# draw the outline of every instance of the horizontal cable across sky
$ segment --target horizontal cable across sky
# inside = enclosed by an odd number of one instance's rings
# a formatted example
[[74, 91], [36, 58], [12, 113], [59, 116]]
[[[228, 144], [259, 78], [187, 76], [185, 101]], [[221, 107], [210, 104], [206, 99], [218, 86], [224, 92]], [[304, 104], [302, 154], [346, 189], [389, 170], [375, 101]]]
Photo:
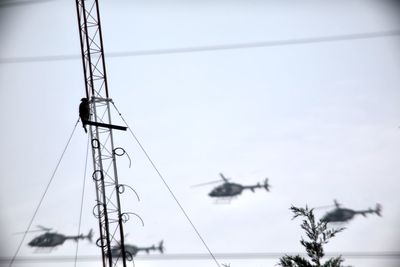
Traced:
[[[389, 31], [386, 31], [363, 33], [329, 36], [325, 36], [305, 38], [291, 39], [270, 41], [229, 44], [187, 47], [163, 49], [155, 49], [131, 51], [115, 52], [105, 53], [105, 57], [114, 58], [127, 57], [144, 56], [170, 54], [176, 54], [228, 50], [257, 48], [270, 47], [305, 44], [322, 43], [332, 42], [378, 38], [400, 36], [400, 30], [393, 30]], [[61, 55], [37, 56], [0, 58], [0, 64], [15, 63], [46, 62], [55, 61], [74, 60], [81, 59], [81, 56], [77, 54]]]
[[34, 1], [30, 0], [18, 1], [12, 0], [8, 0], [10, 1], [4, 1], [0, 2], [0, 8], [12, 7], [19, 6], [28, 5], [37, 4], [45, 2], [50, 2], [54, 0], [36, 0]]
[[[244, 259], [252, 260], [261, 259], [277, 259], [285, 255], [294, 255], [307, 256], [306, 253], [286, 252], [247, 252], [243, 253], [214, 253], [215, 257], [219, 259], [241, 260]], [[332, 257], [341, 256], [345, 259], [394, 259], [400, 261], [400, 251], [389, 251], [385, 252], [334, 252], [325, 254], [326, 257]], [[207, 253], [172, 253], [170, 254], [157, 254], [141, 255], [135, 256], [135, 261], [172, 260], [210, 260], [210, 255]], [[15, 262], [71, 262], [75, 261], [75, 256], [52, 256], [46, 257], [42, 256], [38, 257], [20, 257], [15, 259]], [[101, 261], [101, 257], [96, 255], [82, 255], [77, 257], [77, 261], [84, 262], [88, 262]], [[5, 257], [0, 257], [0, 263], [7, 263], [12, 259]]]

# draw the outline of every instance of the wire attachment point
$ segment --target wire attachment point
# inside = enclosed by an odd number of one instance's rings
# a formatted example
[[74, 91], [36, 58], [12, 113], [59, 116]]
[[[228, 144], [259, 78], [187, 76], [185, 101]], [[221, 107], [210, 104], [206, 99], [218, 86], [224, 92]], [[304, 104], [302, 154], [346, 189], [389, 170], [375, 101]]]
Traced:
[[125, 184], [120, 184], [118, 187], [118, 192], [119, 194], [123, 194], [125, 191], [125, 187], [126, 187], [132, 190], [133, 192], [136, 196], [139, 202], [140, 202], [140, 200], [139, 196], [135, 190], [130, 186]]
[[118, 147], [113, 150], [114, 155], [121, 156], [126, 155], [128, 157], [129, 161], [129, 168], [131, 168], [131, 159], [128, 153], [121, 147]]
[[135, 217], [136, 217], [141, 221], [143, 228], [144, 226], [144, 222], [141, 217], [137, 214], [132, 212], [124, 212], [126, 213], [121, 213], [121, 218], [124, 223], [125, 223], [130, 220], [130, 215], [135, 215]]

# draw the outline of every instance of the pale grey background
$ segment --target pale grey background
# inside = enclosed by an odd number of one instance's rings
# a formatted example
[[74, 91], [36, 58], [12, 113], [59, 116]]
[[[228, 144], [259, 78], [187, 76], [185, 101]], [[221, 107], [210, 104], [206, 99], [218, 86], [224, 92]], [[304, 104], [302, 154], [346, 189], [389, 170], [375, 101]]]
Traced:
[[[399, 213], [400, 85], [400, 37], [381, 38], [259, 48], [177, 54], [106, 58], [110, 92], [120, 110], [137, 134], [209, 245], [214, 252], [274, 252], [303, 251], [300, 245], [300, 221], [291, 221], [290, 205], [328, 206], [335, 198], [347, 207], [362, 209], [373, 206], [378, 202], [383, 205], [383, 216], [356, 217], [327, 247], [328, 252], [363, 252], [400, 251]], [[21, 237], [13, 234], [26, 228], [78, 116], [77, 108], [84, 91], [81, 58], [60, 61], [8, 63], [4, 59], [35, 56], [80, 55], [75, 1], [58, 0], [33, 4], [0, 6], [0, 61], [1, 181], [1, 257], [12, 257]], [[100, 5], [106, 53], [280, 40], [395, 30], [399, 29], [399, 8], [395, 1], [323, 0], [243, 1], [144, 1], [102, 0]], [[126, 148], [134, 162], [130, 170], [126, 157], [119, 160], [121, 180], [135, 187], [142, 200], [138, 204], [133, 195], [124, 195], [123, 207], [141, 215], [145, 222], [144, 229], [133, 218], [126, 227], [127, 243], [149, 245], [164, 239], [167, 253], [205, 253], [204, 248], [153, 170], [128, 133], [117, 133], [116, 144]], [[79, 125], [55, 179], [33, 224], [53, 227], [61, 233], [73, 234], [77, 231], [87, 137]], [[246, 192], [229, 204], [216, 204], [207, 195], [213, 186], [192, 189], [191, 185], [217, 179], [219, 171], [243, 184], [253, 184], [270, 176], [271, 192]], [[19, 256], [37, 257], [74, 255], [75, 243], [69, 241], [49, 254], [35, 251], [25, 244], [36, 235], [30, 233], [21, 250]], [[91, 211], [95, 200], [93, 183], [87, 178], [82, 233], [98, 227]], [[135, 266], [216, 266], [211, 260], [203, 261], [138, 261]], [[346, 263], [355, 266], [399, 266], [399, 259], [347, 259]], [[252, 266], [274, 266], [278, 259], [266, 260], [223, 260], [233, 267]], [[85, 241], [80, 244], [80, 255], [96, 255], [101, 251]], [[13, 266], [55, 266], [55, 263], [18, 263]], [[99, 266], [96, 262], [82, 262], [77, 266]], [[57, 263], [57, 266], [72, 266], [74, 263]], [[319, 210], [316, 215], [321, 216], [325, 211]], [[116, 115], [115, 123], [122, 124]]]

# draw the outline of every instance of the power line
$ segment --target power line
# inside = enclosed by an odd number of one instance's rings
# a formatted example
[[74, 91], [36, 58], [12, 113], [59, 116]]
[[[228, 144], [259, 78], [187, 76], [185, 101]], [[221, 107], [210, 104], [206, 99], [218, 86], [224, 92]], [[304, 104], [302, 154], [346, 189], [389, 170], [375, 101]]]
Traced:
[[[234, 253], [214, 253], [215, 256], [221, 259], [238, 260], [248, 260], [277, 259], [285, 255], [295, 255], [306, 256], [306, 253], [292, 252], [238, 252]], [[335, 252], [325, 253], [325, 257], [330, 257], [341, 256], [346, 259], [392, 259], [400, 262], [400, 251], [381, 251], [379, 252]], [[171, 254], [157, 254], [139, 255], [135, 256], [135, 260], [140, 261], [148, 261], [185, 260], [209, 260], [209, 254], [205, 253], [173, 253]], [[59, 256], [45, 257], [20, 257], [15, 260], [21, 263], [34, 262], [72, 262], [75, 260], [75, 256]], [[97, 255], [82, 255], [77, 258], [77, 261], [84, 262], [90, 262], [101, 261], [101, 257]], [[0, 263], [7, 263], [11, 258], [4, 257], [0, 257]]]
[[0, 8], [12, 7], [17, 6], [29, 5], [42, 3], [45, 2], [50, 2], [55, 0], [28, 0], [26, 1], [7, 1], [0, 3]]
[[[389, 37], [400, 36], [400, 30], [392, 30], [390, 31], [384, 31], [364, 33], [349, 34], [343, 35], [325, 36], [305, 38], [289, 39], [258, 42], [252, 42], [231, 44], [227, 44], [203, 46], [198, 46], [174, 48], [141, 50], [105, 53], [107, 58], [117, 58], [130, 57], [145, 56], [188, 53], [205, 52], [231, 50], [248, 49], [294, 45], [324, 43], [343, 41], [358, 40]], [[30, 57], [20, 57], [0, 58], [0, 64], [22, 63], [45, 62], [72, 60], [80, 59], [80, 55], [71, 54], [69, 55], [32, 56]]]
[[40, 207], [44, 199], [53, 180], [60, 164], [69, 145], [77, 126], [80, 120], [78, 119], [72, 131], [59, 159], [56, 166], [44, 191], [36, 208], [33, 215], [30, 220], [28, 225], [18, 246], [16, 251], [9, 264], [10, 267], [12, 266], [18, 254], [27, 234], [28, 233]]

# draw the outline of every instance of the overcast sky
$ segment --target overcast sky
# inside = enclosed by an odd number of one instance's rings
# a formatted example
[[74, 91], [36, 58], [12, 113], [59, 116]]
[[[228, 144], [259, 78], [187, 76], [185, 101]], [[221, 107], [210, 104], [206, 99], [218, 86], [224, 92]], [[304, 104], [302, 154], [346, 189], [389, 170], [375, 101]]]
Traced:
[[[400, 181], [400, 88], [400, 37], [396, 36], [225, 50], [131, 56], [116, 56], [135, 51], [201, 47], [383, 32], [399, 30], [399, 8], [395, 1], [323, 0], [240, 1], [154, 0], [146, 1], [102, 0], [100, 4], [107, 72], [111, 97], [152, 158], [212, 251], [216, 253], [287, 252], [302, 252], [300, 222], [291, 220], [290, 205], [317, 207], [332, 204], [334, 198], [348, 208], [365, 209], [382, 203], [382, 216], [357, 217], [345, 225], [347, 229], [327, 244], [327, 251], [334, 253], [400, 251]], [[32, 3], [4, 1], [0, 5], [0, 111], [1, 131], [0, 206], [1, 244], [0, 257], [12, 258], [22, 237], [13, 233], [25, 230], [30, 220], [77, 120], [79, 100], [85, 95], [75, 1], [55, 0]], [[131, 185], [142, 199], [139, 203], [133, 194], [123, 194], [122, 209], [140, 214], [146, 226], [133, 218], [125, 226], [127, 243], [145, 247], [164, 240], [166, 253], [207, 253], [204, 247], [153, 169], [128, 132], [115, 133], [115, 145], [125, 148], [133, 161], [130, 169], [127, 157], [117, 158], [121, 182]], [[87, 136], [79, 124], [67, 151], [33, 224], [52, 228], [60, 233], [72, 235], [77, 233], [85, 164]], [[246, 192], [229, 203], [217, 203], [207, 196], [213, 185], [191, 189], [192, 185], [219, 179], [219, 172], [246, 186], [270, 178], [271, 191]], [[98, 224], [91, 211], [95, 203], [94, 184], [89, 177], [93, 166], [89, 163], [87, 175], [81, 232], [86, 233], [92, 228], [98, 235]], [[76, 243], [70, 240], [50, 253], [37, 252], [26, 244], [38, 234], [28, 234], [19, 253], [20, 257], [74, 256]], [[216, 266], [212, 260], [139, 261], [135, 266]], [[355, 266], [399, 266], [400, 258], [347, 258], [344, 263]], [[231, 263], [231, 267], [275, 266], [277, 259], [221, 259], [220, 263]], [[79, 245], [79, 255], [100, 255], [100, 249], [84, 240]], [[56, 263], [15, 262], [14, 266], [55, 266]], [[80, 262], [78, 266], [98, 266], [99, 262]], [[114, 112], [114, 123], [124, 124]], [[71, 261], [56, 266], [74, 266]], [[328, 210], [316, 210], [319, 217]], [[69, 56], [55, 61], [54, 56]]]

